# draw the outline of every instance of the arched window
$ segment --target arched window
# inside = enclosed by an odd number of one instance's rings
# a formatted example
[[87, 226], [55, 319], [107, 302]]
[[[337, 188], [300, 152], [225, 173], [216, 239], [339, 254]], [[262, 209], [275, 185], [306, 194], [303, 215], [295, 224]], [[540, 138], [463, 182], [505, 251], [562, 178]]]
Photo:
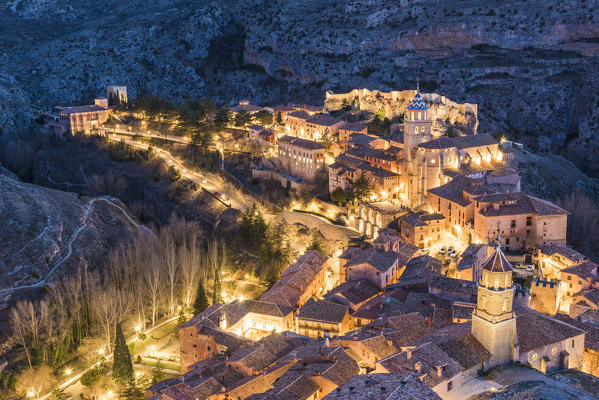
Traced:
[[418, 120], [419, 120], [423, 119], [421, 117], [421, 113], [419, 110], [418, 115]]
[[487, 300], [486, 296], [481, 296], [480, 301], [480, 308], [484, 310], [485, 309], [486, 309]]
[[503, 312], [507, 312], [508, 310], [509, 301], [506, 297], [503, 301], [502, 310]]

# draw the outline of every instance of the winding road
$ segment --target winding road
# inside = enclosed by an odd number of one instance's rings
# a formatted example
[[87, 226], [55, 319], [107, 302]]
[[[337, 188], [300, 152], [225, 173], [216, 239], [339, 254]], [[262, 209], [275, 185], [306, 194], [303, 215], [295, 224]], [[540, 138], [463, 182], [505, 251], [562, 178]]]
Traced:
[[[139, 229], [139, 225], [131, 218], [123, 208], [112, 202], [110, 197], [106, 196], [94, 198], [88, 203], [84, 213], [82, 225], [77, 228], [67, 243], [67, 251], [66, 255], [56, 262], [43, 279], [34, 284], [20, 286], [11, 288], [1, 289], [0, 294], [9, 293], [16, 291], [35, 288], [39, 288], [45, 286], [48, 282], [49, 279], [60, 266], [72, 256], [73, 252], [73, 244], [77, 239], [80, 233], [89, 226], [88, 223], [88, 219], [94, 204], [98, 201], [104, 201], [114, 207], [118, 208], [135, 227]], [[42, 232], [34, 240], [39, 239], [44, 234], [48, 228], [47, 225]]]

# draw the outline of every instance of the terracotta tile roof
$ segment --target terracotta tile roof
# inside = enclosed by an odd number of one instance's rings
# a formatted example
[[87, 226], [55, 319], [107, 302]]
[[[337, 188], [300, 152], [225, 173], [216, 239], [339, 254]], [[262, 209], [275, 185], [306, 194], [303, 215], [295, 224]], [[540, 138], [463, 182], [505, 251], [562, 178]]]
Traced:
[[316, 393], [320, 390], [320, 387], [305, 377], [301, 376], [296, 380], [282, 390], [276, 393], [275, 399], [303, 400], [311, 398]]
[[572, 296], [575, 298], [579, 298], [581, 297], [585, 299], [597, 307], [599, 307], [599, 290], [594, 288], [586, 290], [584, 290], [577, 293]]
[[598, 266], [597, 264], [591, 261], [585, 261], [579, 264], [562, 270], [562, 273], [574, 274], [575, 275], [585, 279], [588, 278], [597, 278]]
[[374, 373], [376, 374], [358, 375], [354, 376], [344, 384], [325, 396], [323, 400], [357, 400], [361, 398], [372, 400], [438, 400], [442, 399], [415, 374], [410, 372], [397, 374], [393, 373], [388, 374]]
[[93, 112], [103, 111], [107, 111], [107, 109], [96, 105], [84, 105], [80, 106], [64, 106], [66, 107], [61, 106], [55, 107], [62, 112], [69, 114], [73, 114]]
[[454, 360], [436, 345], [432, 343], [426, 343], [410, 350], [401, 352], [381, 360], [378, 363], [391, 373], [414, 372], [419, 376], [423, 376], [423, 381], [431, 388], [437, 386], [438, 384], [451, 379], [464, 370], [464, 369], [458, 362]]
[[599, 327], [599, 311], [598, 311], [594, 309], [590, 309], [579, 315], [577, 318], [582, 321], [586, 323], [588, 323], [594, 326]]
[[317, 150], [326, 149], [323, 145], [315, 141], [310, 140], [297, 137], [286, 135], [278, 139], [279, 144], [286, 143], [298, 147], [308, 150]]
[[579, 317], [575, 319], [570, 317], [563, 314], [557, 314], [555, 318], [586, 332], [585, 338], [585, 342], [584, 347], [599, 352], [599, 326], [594, 325], [585, 321]]
[[276, 356], [262, 346], [257, 345], [250, 347], [242, 348], [233, 353], [229, 358], [228, 362], [238, 362], [252, 370], [260, 372], [272, 364], [277, 360]]
[[326, 294], [326, 297], [330, 299], [337, 297], [333, 295], [341, 295], [353, 305], [360, 304], [369, 299], [375, 296], [381, 292], [381, 288], [379, 288], [368, 280], [364, 279], [362, 280], [350, 281], [342, 283]]
[[460, 294], [471, 298], [475, 300], [478, 292], [477, 283], [473, 281], [451, 278], [444, 276], [436, 276], [429, 279], [429, 291], [434, 292], [441, 296], [444, 294]]
[[517, 312], [517, 317], [516, 321], [518, 338], [521, 354], [525, 353], [531, 350], [539, 348], [571, 338], [584, 333], [585, 332], [566, 323], [559, 320], [531, 310], [522, 309]]
[[296, 347], [304, 343], [305, 341], [301, 339], [289, 337], [284, 334], [278, 333], [273, 333], [269, 335], [264, 337], [255, 344], [264, 348], [279, 358], [283, 356], [291, 351]]
[[460, 256], [460, 260], [458, 264], [458, 270], [463, 270], [467, 269], [472, 268], [478, 257], [485, 257], [487, 253], [486, 249], [488, 245], [482, 244], [469, 244]]
[[317, 251], [311, 251], [299, 257], [296, 263], [292, 264], [281, 274], [281, 278], [267, 292], [262, 295], [261, 300], [292, 307], [297, 305], [301, 297], [312, 283], [316, 277], [320, 274], [330, 258]]
[[548, 256], [552, 256], [556, 254], [560, 255], [574, 262], [580, 262], [584, 260], [585, 256], [577, 251], [569, 247], [555, 244], [549, 244], [547, 245], [540, 245], [539, 248], [542, 253]]
[[423, 212], [416, 212], [418, 213], [413, 213], [400, 217], [400, 220], [405, 222], [413, 226], [428, 226], [428, 221], [441, 220], [445, 218], [442, 214], [431, 214]]
[[492, 272], [505, 272], [512, 271], [513, 267], [502, 252], [500, 247], [498, 246], [488, 259], [482, 264], [482, 269]]
[[475, 306], [474, 304], [462, 303], [454, 303], [452, 306], [452, 314], [453, 318], [464, 319], [471, 319]]
[[305, 320], [309, 320], [333, 323], [341, 323], [347, 314], [349, 309], [348, 306], [324, 300], [315, 301], [314, 298], [310, 298], [298, 311], [297, 318]]
[[[352, 133], [351, 138], [348, 142], [348, 143], [356, 145], [368, 146], [370, 143], [380, 138], [376, 137], [363, 133]], [[357, 153], [353, 151], [352, 152], [353, 148], [352, 150], [348, 150], [346, 153], [350, 155], [354, 155]], [[362, 153], [358, 153], [356, 154], [360, 154]]]
[[364, 123], [360, 123], [358, 122], [356, 123], [346, 122], [339, 128], [348, 131], [360, 132], [364, 131], [367, 127], [368, 125]]
[[297, 110], [299, 111], [295, 111], [288, 113], [288, 116], [303, 119], [305, 120], [309, 118], [310, 116], [307, 112], [302, 110]]
[[327, 114], [315, 114], [306, 119], [306, 122], [309, 123], [322, 126], [327, 126], [327, 127], [335, 125], [343, 121], [339, 119]]
[[462, 336], [459, 336], [438, 344], [438, 347], [446, 353], [450, 357], [461, 365], [466, 370], [476, 366], [481, 365], [491, 357], [490, 352], [470, 333]]
[[[367, 264], [382, 272], [386, 272], [398, 262], [400, 255], [396, 252], [391, 250], [387, 252], [371, 247], [360, 249], [353, 252], [351, 257], [345, 267], [349, 267], [362, 264]], [[404, 264], [398, 264], [399, 266]]]
[[428, 192], [462, 206], [466, 206], [472, 203], [471, 201], [463, 197], [463, 193], [466, 187], [473, 185], [473, 179], [461, 176], [457, 176], [448, 183], [432, 189], [429, 189]]
[[361, 340], [362, 345], [363, 345], [369, 350], [379, 359], [387, 357], [398, 352], [399, 350], [393, 343], [391, 340], [387, 339], [384, 335], [380, 334], [380, 335], [375, 336]]
[[423, 282], [428, 281], [423, 278], [429, 278], [432, 276], [440, 276], [443, 263], [441, 261], [429, 255], [424, 255], [412, 258], [406, 263], [406, 267], [399, 279], [400, 282], [406, 282], [415, 278], [420, 278], [424, 279]]
[[521, 192], [515, 192], [513, 193], [498, 193], [481, 195], [474, 198], [477, 202], [489, 202], [493, 205], [479, 211], [482, 215], [489, 216], [519, 215], [524, 214], [531, 214], [543, 216], [546, 215], [564, 215], [569, 214], [567, 211], [548, 201], [539, 199]]

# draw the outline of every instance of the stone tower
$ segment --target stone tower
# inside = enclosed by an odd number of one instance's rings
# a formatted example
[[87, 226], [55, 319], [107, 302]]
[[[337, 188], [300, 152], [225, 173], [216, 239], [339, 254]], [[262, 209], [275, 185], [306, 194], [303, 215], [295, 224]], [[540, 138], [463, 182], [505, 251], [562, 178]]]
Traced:
[[432, 140], [431, 128], [432, 126], [432, 121], [428, 119], [428, 107], [424, 101], [419, 91], [417, 90], [416, 95], [409, 104], [404, 119], [404, 150], [406, 155], [411, 155], [411, 152], [421, 143]]
[[505, 364], [518, 359], [518, 349], [516, 325], [516, 317], [513, 311], [513, 303], [515, 287], [512, 282], [512, 266], [506, 258], [501, 249], [501, 238], [498, 237], [496, 248], [493, 253], [485, 262], [482, 267], [482, 276], [478, 283], [478, 294], [477, 305], [472, 315], [472, 333], [485, 347], [492, 355], [486, 368], [491, 368], [497, 365]]
[[404, 179], [407, 189], [407, 193], [410, 207], [416, 207], [422, 204], [423, 188], [423, 184], [422, 180], [424, 173], [415, 156], [418, 145], [431, 140], [432, 136], [431, 130], [432, 126], [432, 122], [429, 118], [428, 113], [428, 107], [422, 98], [418, 89], [416, 94], [408, 106], [404, 118], [404, 170], [406, 175]]

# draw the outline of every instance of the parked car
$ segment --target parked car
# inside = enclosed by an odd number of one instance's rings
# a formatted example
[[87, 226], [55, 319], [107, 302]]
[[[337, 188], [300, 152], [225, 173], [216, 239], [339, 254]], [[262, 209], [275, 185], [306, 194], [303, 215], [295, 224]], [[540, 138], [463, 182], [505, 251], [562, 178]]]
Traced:
[[449, 246], [447, 249], [447, 252], [450, 253], [453, 251], [454, 251], [454, 250], [453, 246]]
[[451, 250], [451, 253], [450, 251], [449, 256], [453, 258], [457, 256], [457, 251], [455, 250]]
[[424, 248], [420, 250], [420, 254], [422, 255], [426, 255], [430, 253], [430, 249], [428, 248]]
[[448, 250], [444, 247], [441, 247], [441, 248], [438, 253], [438, 254], [443, 255], [445, 255], [447, 251]]
[[534, 266], [532, 265], [526, 265], [525, 268], [527, 271], [533, 272], [534, 270]]

